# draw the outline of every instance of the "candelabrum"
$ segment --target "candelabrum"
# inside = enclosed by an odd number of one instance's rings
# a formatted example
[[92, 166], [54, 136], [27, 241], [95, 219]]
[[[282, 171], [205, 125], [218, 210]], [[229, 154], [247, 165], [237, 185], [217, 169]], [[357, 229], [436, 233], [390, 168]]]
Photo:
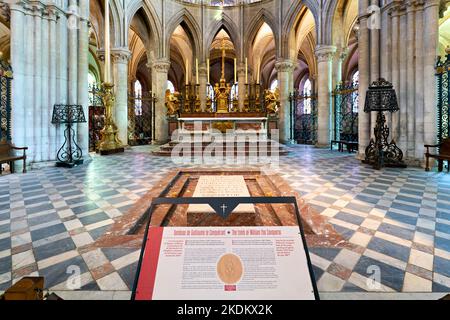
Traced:
[[198, 84], [196, 84], [195, 89], [195, 113], [198, 113], [202, 112], [201, 106], [200, 95], [200, 85]]
[[105, 123], [104, 127], [101, 131], [101, 135], [102, 137], [99, 144], [98, 151], [101, 155], [107, 155], [111, 154], [124, 152], [124, 147], [118, 136], [118, 129], [113, 119], [112, 115], [112, 111], [115, 105], [115, 99], [113, 91], [114, 85], [110, 83], [103, 83], [102, 101], [105, 108]]

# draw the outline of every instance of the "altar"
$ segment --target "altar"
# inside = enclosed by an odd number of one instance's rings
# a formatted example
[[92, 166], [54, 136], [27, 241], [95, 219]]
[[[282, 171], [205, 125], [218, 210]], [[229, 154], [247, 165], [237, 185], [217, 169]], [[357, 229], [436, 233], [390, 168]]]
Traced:
[[251, 130], [258, 135], [266, 137], [268, 136], [268, 128], [267, 124], [268, 120], [268, 116], [261, 116], [249, 117], [247, 114], [241, 117], [233, 115], [221, 114], [217, 114], [213, 116], [182, 117], [178, 118], [178, 127], [181, 132], [188, 132], [199, 133], [196, 131], [201, 131], [201, 133], [212, 133], [213, 131], [225, 133], [230, 130], [234, 132]]
[[197, 83], [193, 85], [187, 82], [183, 92], [171, 92], [167, 89], [165, 103], [167, 111], [169, 137], [173, 137], [174, 132], [186, 134], [193, 133], [211, 133], [215, 132], [228, 133], [234, 132], [238, 134], [244, 133], [257, 134], [262, 138], [270, 138], [271, 131], [278, 128], [278, 115], [280, 104], [278, 89], [272, 90], [264, 90], [258, 78], [256, 83], [250, 84], [247, 79], [244, 86], [238, 86], [235, 65], [235, 81], [230, 83], [225, 79], [225, 47], [222, 43], [222, 69], [220, 81], [212, 85], [208, 82], [205, 89], [201, 88], [197, 78]]

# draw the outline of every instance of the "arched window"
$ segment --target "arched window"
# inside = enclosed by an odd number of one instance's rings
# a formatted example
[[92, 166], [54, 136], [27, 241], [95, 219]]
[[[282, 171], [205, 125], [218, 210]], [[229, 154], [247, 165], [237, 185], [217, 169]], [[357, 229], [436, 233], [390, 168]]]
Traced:
[[215, 106], [215, 95], [213, 86], [211, 84], [207, 84], [206, 89], [206, 93], [207, 97], [211, 100], [212, 105], [211, 107], [214, 112], [216, 111]]
[[238, 85], [237, 83], [233, 85], [231, 91], [231, 101], [238, 99]]
[[304, 84], [303, 92], [303, 96], [305, 97], [304, 103], [304, 107], [303, 114], [311, 114], [312, 104], [311, 96], [312, 88], [311, 80], [307, 79]]
[[142, 99], [141, 101], [142, 95], [142, 86], [139, 80], [136, 80], [134, 86], [135, 104], [135, 112], [136, 116], [142, 116]]
[[175, 93], [175, 88], [173, 84], [169, 79], [167, 82], [167, 89], [171, 91], [169, 92], [173, 93], [171, 94]]
[[278, 87], [278, 80], [276, 79], [274, 80], [273, 80], [270, 86], [270, 91], [274, 92]]
[[89, 70], [88, 77], [88, 81], [89, 87], [91, 87], [97, 84], [97, 80], [94, 74], [90, 71]]
[[354, 85], [358, 85], [359, 83], [359, 71], [357, 71], [353, 74], [352, 79], [353, 86]]

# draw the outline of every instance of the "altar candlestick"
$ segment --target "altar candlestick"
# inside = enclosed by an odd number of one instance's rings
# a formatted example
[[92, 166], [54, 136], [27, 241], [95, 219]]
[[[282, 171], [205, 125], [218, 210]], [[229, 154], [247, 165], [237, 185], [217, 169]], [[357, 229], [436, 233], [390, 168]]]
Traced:
[[247, 85], [248, 83], [248, 59], [246, 56], [245, 61], [245, 67], [246, 71], [245, 76], [245, 81]]
[[234, 82], [236, 85], [237, 81], [237, 60], [235, 57], [234, 62]]
[[186, 81], [186, 85], [189, 85], [189, 62], [187, 58], [186, 60], [186, 70], [185, 75]]
[[196, 83], [198, 86], [199, 82], [199, 63], [197, 58], [196, 60]]
[[110, 55], [110, 35], [109, 6], [109, 0], [105, 0], [105, 49], [104, 47], [105, 55], [105, 74], [104, 72], [105, 77], [104, 81], [107, 83], [111, 83], [111, 77], [110, 70], [111, 66]]
[[207, 81], [209, 85], [210, 83], [210, 60], [211, 59], [207, 58]]
[[210, 83], [210, 60], [211, 59], [207, 58], [207, 79], [209, 85]]
[[257, 84], [261, 83], [260, 82], [260, 73], [261, 61], [259, 58], [257, 68]]

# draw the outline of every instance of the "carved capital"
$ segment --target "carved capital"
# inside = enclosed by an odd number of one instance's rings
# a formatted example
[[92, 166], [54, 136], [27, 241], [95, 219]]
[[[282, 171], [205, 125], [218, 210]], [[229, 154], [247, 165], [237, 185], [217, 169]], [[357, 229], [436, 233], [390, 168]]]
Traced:
[[112, 49], [111, 52], [113, 58], [113, 62], [115, 63], [119, 63], [126, 64], [130, 58], [131, 56], [131, 52], [126, 48], [115, 48], [117, 49]]
[[292, 61], [290, 60], [278, 60], [275, 65], [277, 72], [292, 72], [294, 69], [294, 65]]
[[336, 52], [337, 48], [334, 46], [322, 45], [320, 45], [316, 47], [315, 53], [318, 59], [318, 62], [331, 62]]
[[342, 49], [339, 55], [339, 59], [342, 61], [344, 61], [348, 56], [349, 52], [349, 48], [347, 47], [346, 47]]
[[170, 70], [171, 64], [169, 60], [164, 59], [160, 59], [153, 62], [151, 66], [153, 70], [157, 72], [166, 73]]
[[202, 65], [201, 67], [200, 65], [198, 72], [199, 70], [199, 75], [205, 77], [207, 76], [207, 72], [208, 70], [206, 66]]

